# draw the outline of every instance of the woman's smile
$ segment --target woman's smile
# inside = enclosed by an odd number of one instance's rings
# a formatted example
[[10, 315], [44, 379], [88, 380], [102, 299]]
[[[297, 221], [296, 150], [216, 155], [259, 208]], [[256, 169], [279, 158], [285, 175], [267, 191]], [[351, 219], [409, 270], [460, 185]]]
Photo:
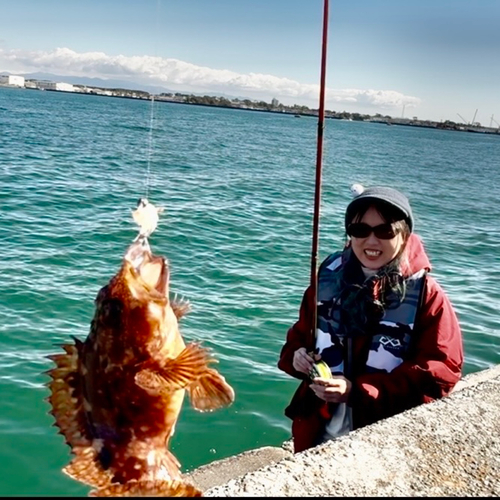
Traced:
[[[403, 245], [404, 241], [403, 236], [399, 233], [390, 239], [385, 239], [377, 238], [373, 230], [366, 238], [351, 236], [352, 247], [355, 254], [361, 264], [365, 267], [373, 270], [377, 270], [386, 265], [398, 255]], [[361, 219], [355, 222], [361, 222], [366, 224], [373, 228], [387, 222], [372, 205], [365, 213]]]

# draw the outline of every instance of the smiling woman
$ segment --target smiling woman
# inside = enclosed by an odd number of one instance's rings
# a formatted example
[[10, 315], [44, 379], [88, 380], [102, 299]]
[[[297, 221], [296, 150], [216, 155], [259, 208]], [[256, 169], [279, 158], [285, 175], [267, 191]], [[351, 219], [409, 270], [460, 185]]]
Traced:
[[[380, 214], [376, 208], [371, 206], [366, 211], [361, 219], [364, 222], [352, 223], [348, 225], [347, 232], [352, 239], [352, 245], [353, 251], [358, 259], [366, 269], [378, 270], [392, 260], [401, 253], [408, 239], [409, 233], [406, 227], [398, 227], [393, 223], [389, 223], [383, 222], [385, 218]], [[403, 234], [403, 229], [407, 230]]]
[[346, 210], [346, 232], [351, 238], [352, 250], [364, 268], [377, 271], [402, 254], [408, 241], [413, 225], [412, 211], [407, 199], [397, 191], [390, 188], [380, 187], [374, 187], [356, 197]]
[[[312, 285], [305, 292], [298, 321], [289, 329], [278, 363], [280, 369], [302, 381], [285, 413], [292, 421], [295, 453], [410, 408], [448, 395], [460, 378], [463, 362], [462, 334], [454, 310], [445, 293], [429, 273], [431, 266], [419, 237], [412, 232], [414, 224], [412, 210], [406, 196], [393, 188], [382, 186], [357, 190], [345, 213], [345, 226], [349, 239], [343, 250], [327, 257], [319, 267], [316, 303]], [[316, 363], [327, 363], [331, 373], [315, 369]], [[311, 318], [317, 317], [316, 323], [311, 330]]]

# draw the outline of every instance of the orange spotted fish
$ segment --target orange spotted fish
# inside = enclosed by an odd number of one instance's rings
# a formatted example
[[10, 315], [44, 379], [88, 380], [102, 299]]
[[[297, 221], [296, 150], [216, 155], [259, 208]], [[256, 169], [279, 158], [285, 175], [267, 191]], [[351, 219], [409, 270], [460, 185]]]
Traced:
[[47, 399], [51, 406], [51, 414], [75, 457], [62, 471], [74, 479], [94, 487], [89, 496], [202, 496], [202, 492], [183, 480], [178, 461], [168, 448], [187, 391], [194, 409], [208, 411], [229, 405], [234, 401], [234, 390], [210, 364], [215, 362], [208, 349], [197, 343], [185, 344], [178, 328], [178, 320], [190, 309], [187, 301], [174, 302], [169, 299], [169, 266], [166, 258], [152, 254], [147, 238], [140, 236], [128, 247], [118, 273], [99, 291], [95, 300], [95, 312], [87, 338], [83, 341], [74, 338], [74, 342], [62, 346], [65, 352], [48, 356], [57, 366], [48, 371], [50, 395]]

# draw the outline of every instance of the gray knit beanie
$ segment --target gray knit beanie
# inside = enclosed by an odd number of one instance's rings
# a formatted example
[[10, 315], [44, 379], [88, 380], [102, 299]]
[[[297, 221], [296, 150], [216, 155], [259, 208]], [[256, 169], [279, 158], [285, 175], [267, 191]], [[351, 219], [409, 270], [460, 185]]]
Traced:
[[346, 209], [345, 220], [345, 224], [346, 228], [360, 204], [370, 200], [375, 202], [380, 201], [397, 209], [402, 213], [404, 219], [408, 224], [410, 232], [413, 230], [414, 222], [412, 211], [408, 200], [405, 195], [393, 188], [382, 186], [376, 186], [365, 188], [358, 184], [354, 184], [351, 189], [355, 196]]

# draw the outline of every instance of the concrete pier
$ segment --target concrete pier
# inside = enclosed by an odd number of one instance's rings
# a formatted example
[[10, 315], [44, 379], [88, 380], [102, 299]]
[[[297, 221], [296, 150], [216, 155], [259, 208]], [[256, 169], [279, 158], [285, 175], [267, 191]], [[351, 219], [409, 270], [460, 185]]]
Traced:
[[290, 441], [279, 447], [266, 447], [253, 450], [203, 466], [186, 475], [186, 479], [203, 490], [205, 496], [231, 497], [238, 496], [426, 496], [500, 496], [500, 365], [483, 371], [467, 375], [458, 385], [449, 397], [417, 407], [301, 453], [293, 455]]

